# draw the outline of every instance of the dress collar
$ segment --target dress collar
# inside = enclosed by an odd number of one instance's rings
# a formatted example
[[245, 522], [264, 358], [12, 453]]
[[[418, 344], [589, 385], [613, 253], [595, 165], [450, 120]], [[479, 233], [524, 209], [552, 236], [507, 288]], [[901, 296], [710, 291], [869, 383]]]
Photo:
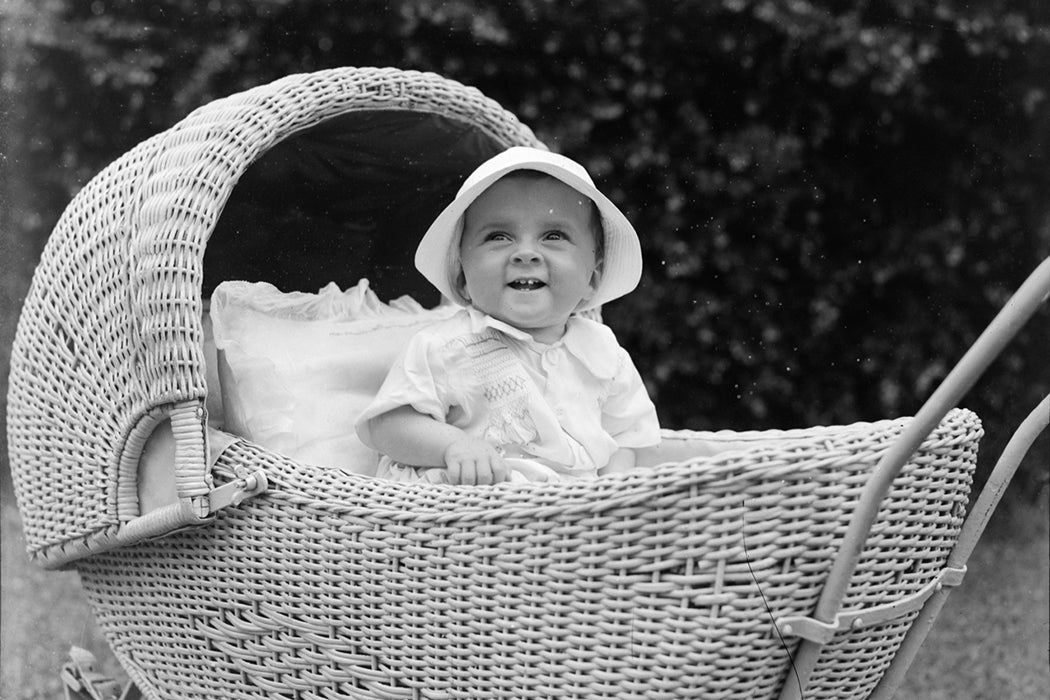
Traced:
[[497, 319], [473, 307], [465, 307], [470, 323], [470, 329], [472, 333], [480, 333], [490, 329], [498, 331], [503, 334], [520, 341], [541, 345], [535, 341], [529, 333]]
[[572, 315], [568, 321], [566, 331], [560, 339], [552, 343], [548, 344], [538, 342], [527, 332], [490, 316], [472, 307], [466, 307], [472, 333], [479, 333], [492, 329], [516, 341], [532, 351], [540, 354], [561, 347], [580, 361], [598, 377], [608, 379], [614, 376], [619, 367], [620, 359], [616, 351], [618, 346], [610, 330], [600, 323]]

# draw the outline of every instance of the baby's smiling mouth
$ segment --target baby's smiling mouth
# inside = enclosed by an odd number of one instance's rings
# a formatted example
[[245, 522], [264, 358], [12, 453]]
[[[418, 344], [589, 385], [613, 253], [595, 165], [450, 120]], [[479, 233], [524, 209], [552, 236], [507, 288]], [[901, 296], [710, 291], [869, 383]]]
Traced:
[[546, 283], [541, 280], [533, 278], [519, 278], [508, 283], [508, 286], [519, 291], [534, 291], [546, 286]]

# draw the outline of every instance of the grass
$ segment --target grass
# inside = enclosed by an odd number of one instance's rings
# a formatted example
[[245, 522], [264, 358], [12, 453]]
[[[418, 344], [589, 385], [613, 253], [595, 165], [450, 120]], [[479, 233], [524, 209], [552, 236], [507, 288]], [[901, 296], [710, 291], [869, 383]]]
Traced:
[[[1026, 700], [1050, 696], [1050, 508], [1045, 496], [1037, 506], [1015, 503], [1001, 508], [971, 559], [964, 585], [951, 595], [897, 696], [898, 700]], [[63, 695], [58, 673], [72, 644], [94, 652], [104, 672], [123, 681], [125, 677], [94, 624], [75, 572], [44, 572], [27, 562], [18, 514], [8, 487], [2, 496], [2, 604], [0, 697], [4, 700], [54, 700]]]
[[1050, 514], [1045, 493], [1038, 504], [1003, 503], [968, 563], [968, 571], [962, 586], [951, 595], [897, 694], [897, 700], [1027, 700], [1050, 697]]
[[102, 638], [90, 612], [76, 573], [71, 571], [57, 572], [45, 571], [29, 563], [25, 553], [24, 540], [17, 510], [10, 492], [5, 492], [0, 500], [2, 533], [2, 586], [0, 590], [0, 699], [5, 700], [57, 700], [63, 693], [59, 673], [71, 646], [76, 645], [92, 651], [100, 662], [100, 669], [111, 675], [123, 678], [123, 674]]

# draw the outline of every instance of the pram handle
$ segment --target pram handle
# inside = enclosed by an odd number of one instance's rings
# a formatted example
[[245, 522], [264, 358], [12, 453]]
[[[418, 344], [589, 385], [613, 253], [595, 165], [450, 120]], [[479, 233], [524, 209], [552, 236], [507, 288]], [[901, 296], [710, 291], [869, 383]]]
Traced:
[[[882, 503], [894, 480], [917, 448], [946, 415], [972, 387], [988, 367], [1050, 296], [1050, 258], [1046, 258], [1028, 277], [925, 403], [882, 457], [865, 487], [816, 606], [813, 617], [817, 624], [831, 625], [840, 613], [844, 597]], [[1050, 415], [1045, 398], [1018, 430], [981, 494], [974, 511], [964, 524], [958, 544], [949, 559], [948, 567], [963, 567], [1002, 493], [1028, 448], [1046, 426]], [[792, 660], [798, 683], [785, 682], [780, 700], [795, 700], [801, 698], [809, 676], [815, 667], [824, 642], [803, 639]], [[930, 625], [915, 625], [921, 630], [917, 643], [908, 643], [912, 655], [901, 654], [873, 697], [891, 696]], [[938, 592], [937, 601], [928, 614], [930, 624], [947, 594], [946, 589]]]

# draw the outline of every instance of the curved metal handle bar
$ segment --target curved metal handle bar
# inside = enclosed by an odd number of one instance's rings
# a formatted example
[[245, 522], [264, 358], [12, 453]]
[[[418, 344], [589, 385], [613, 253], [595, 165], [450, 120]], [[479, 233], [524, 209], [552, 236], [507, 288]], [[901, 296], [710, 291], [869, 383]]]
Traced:
[[[1021, 461], [1037, 438], [1050, 424], [1050, 396], [1046, 396], [1018, 427], [1000, 456], [991, 474], [964, 523], [956, 544], [948, 558], [946, 569], [963, 569], [998, 503]], [[931, 629], [950, 592], [951, 588], [945, 587], [936, 591], [917, 616], [877, 687], [868, 700], [890, 700], [896, 692], [918, 651]]]
[[982, 534], [1021, 461], [1026, 455], [1030, 447], [1050, 423], [1050, 395], [1044, 397], [1035, 409], [1021, 423], [1002, 452], [992, 472], [963, 525], [957, 543], [948, 559], [948, 566], [960, 566], [965, 564]]
[[[911, 456], [927, 436], [970, 389], [986, 369], [1050, 295], [1050, 257], [1034, 270], [912, 419], [897, 440], [880, 459], [862, 494], [819, 599], [813, 617], [821, 622], [831, 622], [839, 612], [848, 586], [882, 502], [893, 481]], [[793, 658], [799, 684], [785, 683], [780, 700], [800, 697], [824, 644], [803, 640]]]

